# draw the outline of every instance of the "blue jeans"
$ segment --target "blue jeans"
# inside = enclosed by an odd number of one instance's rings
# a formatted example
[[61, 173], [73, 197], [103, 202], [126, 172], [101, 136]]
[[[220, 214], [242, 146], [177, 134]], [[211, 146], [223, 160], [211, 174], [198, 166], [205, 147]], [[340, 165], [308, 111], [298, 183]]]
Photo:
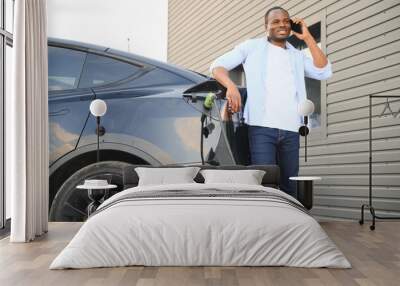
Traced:
[[279, 165], [280, 169], [280, 189], [290, 195], [296, 198], [297, 196], [297, 182], [288, 179], [292, 176], [298, 176], [299, 168], [299, 148], [300, 146], [299, 133], [275, 128], [256, 126], [249, 126], [248, 130], [249, 144], [252, 165], [261, 165], [270, 164]]

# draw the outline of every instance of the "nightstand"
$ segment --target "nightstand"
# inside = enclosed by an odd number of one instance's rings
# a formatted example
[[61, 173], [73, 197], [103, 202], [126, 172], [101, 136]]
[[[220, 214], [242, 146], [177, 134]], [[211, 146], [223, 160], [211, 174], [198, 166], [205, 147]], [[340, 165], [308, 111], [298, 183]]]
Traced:
[[313, 182], [317, 180], [321, 180], [322, 178], [321, 177], [305, 176], [299, 176], [297, 177], [291, 177], [288, 179], [297, 181], [297, 199], [304, 205], [306, 209], [310, 210], [313, 206]]
[[88, 193], [88, 196], [91, 201], [91, 202], [87, 207], [87, 213], [88, 217], [90, 216], [107, 197], [109, 193], [109, 189], [112, 189], [117, 187], [117, 185], [110, 184], [98, 186], [90, 184], [82, 184], [84, 185], [79, 185], [75, 188], [80, 189], [86, 189]]

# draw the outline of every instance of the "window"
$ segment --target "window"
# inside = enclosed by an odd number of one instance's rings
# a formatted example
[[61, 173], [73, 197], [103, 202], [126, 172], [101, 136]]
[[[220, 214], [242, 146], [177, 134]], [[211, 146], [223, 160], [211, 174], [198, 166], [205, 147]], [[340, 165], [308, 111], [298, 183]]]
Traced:
[[13, 33], [13, 24], [14, 16], [13, 18], [14, 12], [14, 1], [16, 0], [5, 0], [5, 14], [6, 12], [5, 21], [5, 30], [10, 33]]
[[79, 83], [79, 79], [82, 71], [86, 55], [86, 53], [74, 50], [64, 48], [54, 47], [49, 46], [48, 51], [48, 73], [49, 91], [64, 90], [77, 88]]
[[85, 64], [83, 73], [82, 78], [79, 85], [80, 88], [92, 87], [96, 86], [103, 85], [124, 79], [134, 74], [140, 70], [140, 67], [134, 65], [129, 63], [114, 59], [109, 57], [92, 54], [88, 54]]
[[163, 70], [159, 68], [156, 68], [144, 74], [136, 79], [131, 83], [129, 83], [129, 86], [136, 87], [159, 86], [160, 85], [171, 85], [188, 84], [192, 84], [194, 83], [190, 81], [185, 78], [167, 71]]
[[4, 143], [6, 139], [4, 134], [5, 130], [4, 117], [5, 108], [4, 103], [7, 104], [5, 100], [5, 95], [11, 93], [11, 78], [10, 74], [12, 65], [13, 25], [14, 0], [0, 0], [0, 61], [1, 65], [0, 72], [0, 237], [1, 237], [9, 232], [10, 219], [11, 215], [10, 208], [10, 194], [5, 187], [5, 171], [4, 156], [5, 154]]
[[245, 86], [246, 84], [245, 79], [245, 75], [242, 63], [241, 65], [238, 66], [230, 71], [229, 70], [229, 75], [232, 80], [236, 85], [241, 86]]
[[[315, 107], [314, 113], [310, 117], [310, 123], [311, 128], [317, 128], [321, 127], [321, 81], [305, 77], [305, 81], [306, 85], [307, 98], [314, 103]], [[304, 41], [299, 40], [294, 36], [289, 37], [289, 41], [292, 45], [298, 49], [303, 51], [307, 56], [311, 57], [309, 50], [304, 42]], [[308, 27], [310, 32], [313, 36], [318, 44], [319, 47], [321, 47], [321, 23], [319, 22], [315, 24]]]

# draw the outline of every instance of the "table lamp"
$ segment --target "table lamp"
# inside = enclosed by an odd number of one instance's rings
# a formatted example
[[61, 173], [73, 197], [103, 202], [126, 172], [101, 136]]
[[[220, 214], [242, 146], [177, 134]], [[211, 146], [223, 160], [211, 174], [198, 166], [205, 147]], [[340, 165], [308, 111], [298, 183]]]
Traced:
[[[106, 102], [100, 99], [96, 99], [91, 102], [90, 107], [90, 111], [92, 115], [96, 117], [97, 129], [96, 127], [97, 141], [97, 162], [101, 161], [100, 160], [99, 149], [99, 139], [101, 130], [100, 129], [100, 117], [104, 116], [107, 110], [107, 107]], [[102, 131], [102, 136], [104, 133], [104, 128]]]
[[308, 118], [314, 111], [314, 106], [313, 102], [307, 99], [298, 105], [298, 114], [302, 116], [303, 116], [303, 124], [299, 129], [299, 133], [300, 135], [305, 137], [305, 160], [307, 163], [307, 136], [309, 133], [308, 122]]

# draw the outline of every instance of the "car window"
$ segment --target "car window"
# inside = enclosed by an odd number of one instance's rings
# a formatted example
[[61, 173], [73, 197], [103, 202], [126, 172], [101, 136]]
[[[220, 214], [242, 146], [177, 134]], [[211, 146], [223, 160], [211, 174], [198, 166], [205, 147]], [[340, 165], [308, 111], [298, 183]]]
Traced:
[[84, 63], [86, 55], [86, 53], [84, 52], [63, 48], [48, 46], [48, 85], [49, 91], [63, 90], [77, 88]]
[[156, 68], [134, 80], [130, 85], [130, 86], [139, 87], [154, 86], [161, 85], [172, 85], [187, 84], [191, 84], [194, 82], [192, 82], [187, 79], [183, 77], [164, 70], [157, 68]]
[[106, 84], [121, 80], [130, 76], [134, 74], [141, 69], [139, 67], [129, 63], [114, 59], [109, 57], [92, 54], [88, 54], [85, 64], [83, 73], [79, 85], [80, 88], [84, 88], [97, 86]]

